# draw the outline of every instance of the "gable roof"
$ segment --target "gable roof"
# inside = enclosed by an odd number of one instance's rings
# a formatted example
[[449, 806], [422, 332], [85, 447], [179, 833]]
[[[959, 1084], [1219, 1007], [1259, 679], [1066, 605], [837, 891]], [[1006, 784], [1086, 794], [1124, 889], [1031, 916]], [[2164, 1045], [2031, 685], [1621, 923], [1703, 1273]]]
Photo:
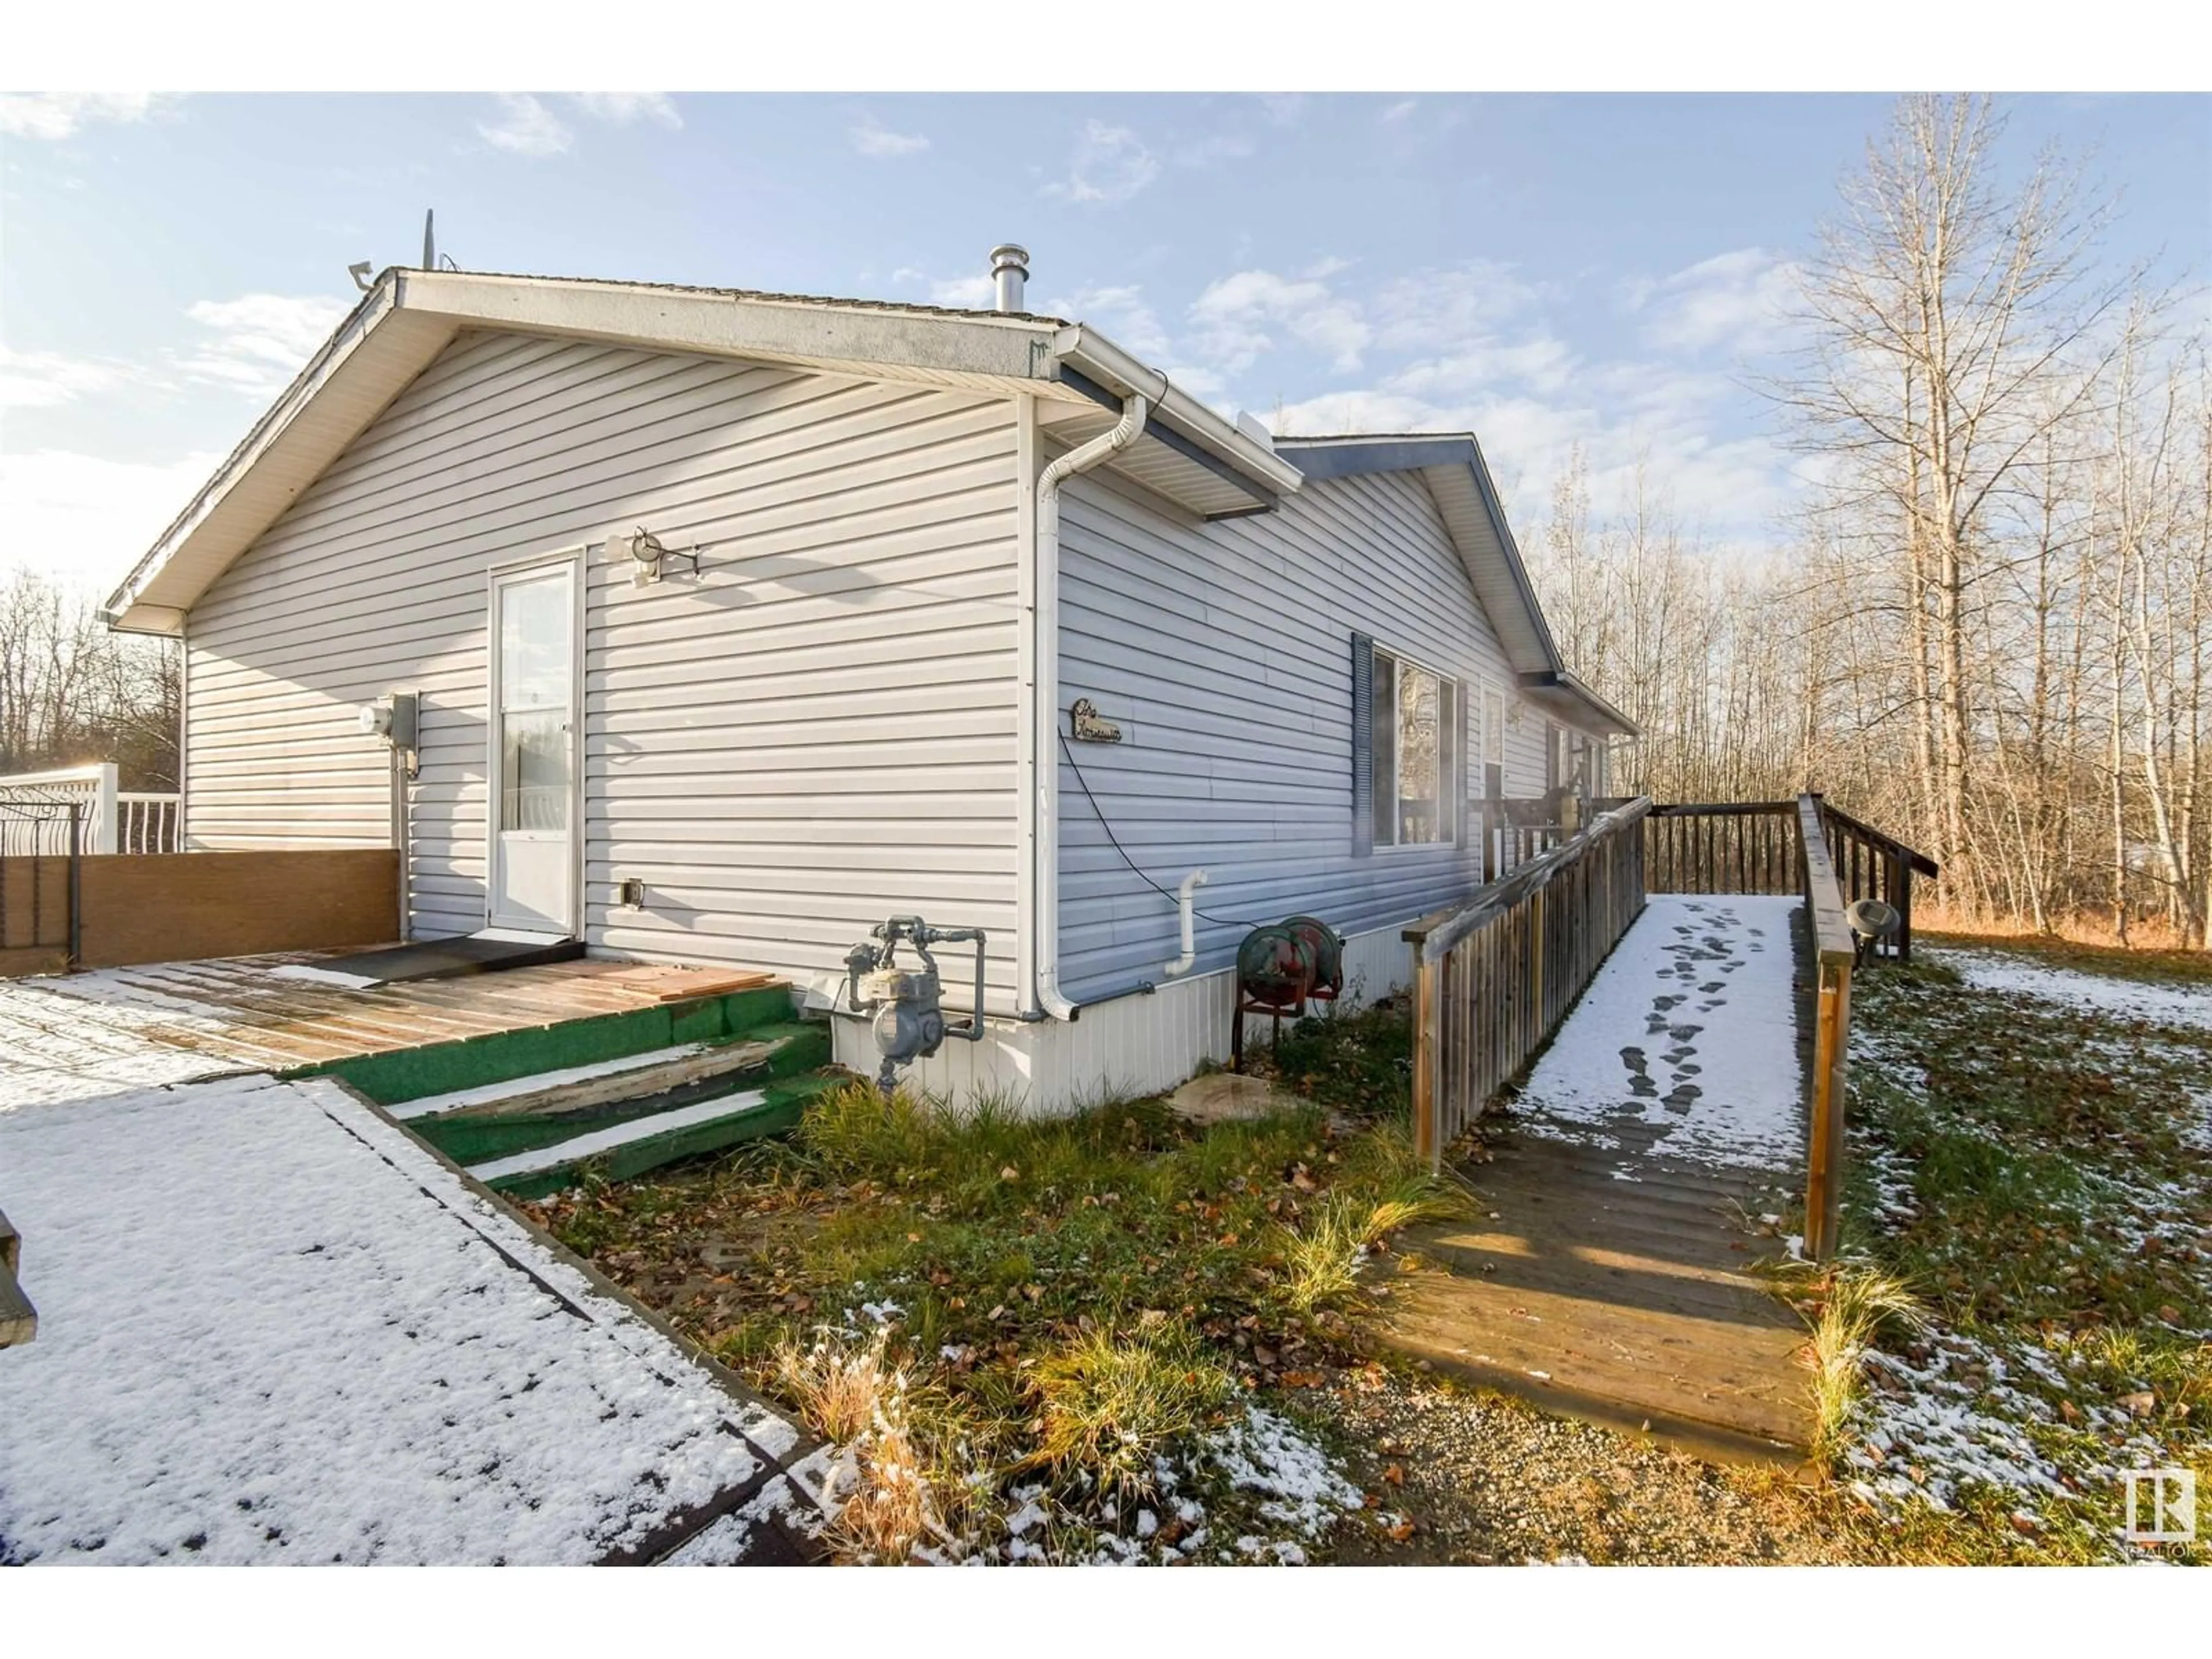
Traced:
[[1472, 433], [1384, 434], [1277, 438], [1275, 450], [1291, 459], [1309, 480], [1406, 471], [1418, 473], [1428, 486], [1518, 682], [1529, 698], [1584, 730], [1632, 738], [1641, 733], [1632, 720], [1575, 677], [1564, 660], [1547, 625], [1476, 438]]
[[1052, 436], [1077, 444], [1114, 423], [1121, 398], [1139, 393], [1152, 404], [1145, 434], [1109, 465], [1203, 518], [1264, 511], [1302, 483], [1300, 471], [1090, 327], [1048, 316], [641, 283], [388, 269], [110, 597], [102, 611], [113, 627], [175, 635], [195, 601], [465, 329], [547, 335], [998, 393], [1023, 389], [1038, 397], [1041, 423]]

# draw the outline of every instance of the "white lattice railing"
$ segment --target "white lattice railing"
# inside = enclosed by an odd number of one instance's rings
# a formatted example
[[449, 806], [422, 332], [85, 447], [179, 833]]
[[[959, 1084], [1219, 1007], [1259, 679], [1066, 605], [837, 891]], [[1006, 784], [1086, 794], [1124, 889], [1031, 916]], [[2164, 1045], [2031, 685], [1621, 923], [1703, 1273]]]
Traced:
[[123, 792], [116, 796], [116, 842], [112, 851], [128, 854], [158, 854], [180, 851], [180, 795], [174, 793]]
[[[35, 807], [78, 805], [82, 852], [88, 854], [160, 853], [180, 850], [180, 797], [174, 793], [118, 791], [117, 766], [111, 763], [0, 775], [0, 806]], [[21, 832], [41, 837], [39, 850], [50, 853], [67, 849], [43, 844], [51, 836], [49, 828]], [[28, 851], [28, 847], [2, 851]]]

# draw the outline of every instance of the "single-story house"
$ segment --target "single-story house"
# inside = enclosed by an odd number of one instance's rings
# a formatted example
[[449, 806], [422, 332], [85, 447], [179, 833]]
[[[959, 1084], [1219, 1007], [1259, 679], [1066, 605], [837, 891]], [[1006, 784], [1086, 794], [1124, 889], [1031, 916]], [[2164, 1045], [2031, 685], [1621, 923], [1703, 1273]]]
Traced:
[[[110, 599], [112, 626], [176, 637], [184, 648], [183, 833], [190, 849], [399, 846], [407, 931], [424, 939], [503, 927], [579, 938], [592, 954], [775, 969], [826, 1002], [853, 944], [895, 914], [987, 931], [984, 1040], [950, 1043], [917, 1073], [932, 1087], [1006, 1086], [1046, 1107], [1114, 1085], [1164, 1087], [1227, 1049], [1236, 948], [1249, 926], [1310, 913], [1344, 933], [1352, 990], [1371, 995], [1404, 979], [1401, 925], [1464, 895], [1482, 878], [1468, 799], [1604, 788], [1604, 743], [1633, 729], [1560, 660], [1472, 434], [1282, 438], [1208, 407], [1089, 326], [1022, 310], [1019, 262], [1002, 258], [1000, 307], [987, 312], [641, 283], [408, 269], [387, 270]], [[873, 1070], [866, 1025], [841, 1020], [839, 1057]], [[1183, 953], [1178, 891], [1196, 869], [1194, 952]], [[365, 707], [403, 693], [398, 731]]]

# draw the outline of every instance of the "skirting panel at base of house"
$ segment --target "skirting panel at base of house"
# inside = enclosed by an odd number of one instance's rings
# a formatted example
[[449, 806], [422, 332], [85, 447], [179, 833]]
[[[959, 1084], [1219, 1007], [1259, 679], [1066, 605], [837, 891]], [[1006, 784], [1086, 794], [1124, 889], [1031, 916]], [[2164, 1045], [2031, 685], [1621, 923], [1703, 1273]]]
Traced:
[[[981, 1042], [947, 1041], [937, 1055], [906, 1068], [904, 1080], [925, 1091], [961, 1104], [980, 1095], [999, 1096], [1039, 1115], [1073, 1111], [1105, 1098], [1156, 1093], [1182, 1084], [1207, 1061], [1227, 1062], [1235, 991], [1233, 969], [1163, 983], [1154, 992], [1089, 1006], [1073, 1022], [990, 1019]], [[1346, 943], [1344, 1009], [1364, 1006], [1408, 981], [1411, 949], [1401, 938], [1402, 924], [1349, 937]], [[866, 1019], [834, 1017], [835, 1057], [839, 1064], [872, 1076], [881, 1065]], [[1255, 1018], [1248, 1023], [1247, 1044], [1267, 1042], [1270, 1021]]]

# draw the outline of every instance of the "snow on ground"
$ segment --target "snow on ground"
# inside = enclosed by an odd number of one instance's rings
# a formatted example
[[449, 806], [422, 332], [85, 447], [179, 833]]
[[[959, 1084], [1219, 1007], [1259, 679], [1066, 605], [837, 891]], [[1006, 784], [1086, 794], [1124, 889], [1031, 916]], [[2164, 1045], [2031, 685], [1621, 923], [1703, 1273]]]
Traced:
[[[335, 1084], [249, 1075], [0, 1112], [0, 1196], [23, 1237], [22, 1279], [41, 1316], [36, 1340], [0, 1353], [0, 1561], [586, 1562], [647, 1547], [685, 1511], [757, 1488], [764, 1498], [799, 1433], [782, 1419], [726, 1392], [661, 1334], [466, 1186], [424, 1148]], [[728, 1559], [737, 1546], [723, 1528], [705, 1559]]]
[[1518, 1104], [1540, 1133], [1546, 1120], [1573, 1127], [1573, 1139], [1600, 1142], [1603, 1133], [1637, 1125], [1656, 1137], [1653, 1151], [1702, 1163], [1765, 1168], [1790, 1167], [1802, 1152], [1802, 1084], [1793, 994], [1792, 927], [1798, 900], [1790, 897], [1655, 895], [1607, 960], [1536, 1066]]
[[1945, 946], [1926, 951], [1930, 959], [1954, 969], [1972, 988], [2001, 993], [2016, 993], [2096, 1012], [2157, 1024], [2212, 1029], [2212, 992], [2203, 988], [2166, 985], [2023, 961], [2015, 956]]
[[[1843, 1455], [1853, 1492], [1889, 1514], [1912, 1499], [1949, 1510], [1970, 1486], [1998, 1489], [2027, 1516], [2034, 1517], [2046, 1498], [2060, 1508], [2082, 1496], [2118, 1491], [2127, 1470], [2168, 1467], [2184, 1460], [2120, 1407], [2100, 1401], [2083, 1374], [2080, 1351], [2053, 1351], [2025, 1338], [1988, 1342], [1933, 1325], [1904, 1355], [1874, 1349], [1864, 1356], [1866, 1389], [1851, 1410], [1852, 1443]], [[2073, 1401], [2078, 1428], [2069, 1434], [2046, 1395], [2053, 1392]]]
[[28, 1105], [96, 1097], [132, 1087], [178, 1083], [238, 1071], [237, 1062], [166, 1045], [144, 1035], [149, 1027], [190, 1028], [197, 1022], [218, 1030], [194, 1005], [123, 997], [112, 976], [91, 973], [70, 976], [66, 993], [32, 981], [0, 981], [0, 1115]]

